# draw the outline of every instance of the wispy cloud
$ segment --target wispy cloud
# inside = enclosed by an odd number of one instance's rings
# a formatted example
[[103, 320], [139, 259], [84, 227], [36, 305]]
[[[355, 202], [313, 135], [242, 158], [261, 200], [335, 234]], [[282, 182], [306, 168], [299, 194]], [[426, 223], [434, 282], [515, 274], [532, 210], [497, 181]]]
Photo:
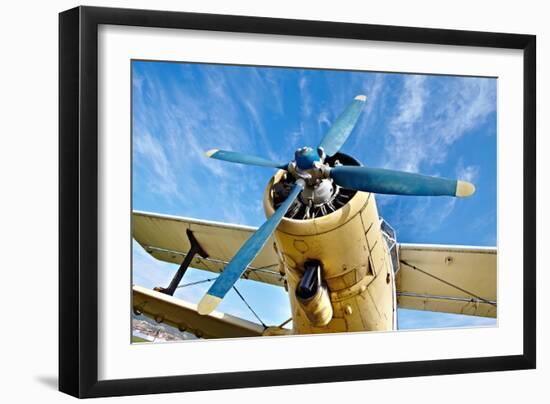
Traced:
[[389, 136], [387, 140], [387, 161], [386, 166], [414, 172], [418, 171], [419, 166], [422, 161], [426, 159], [426, 148], [427, 144], [432, 142], [426, 142], [427, 135], [420, 137], [421, 127], [424, 114], [425, 100], [428, 96], [428, 92], [424, 84], [427, 79], [423, 76], [407, 76], [404, 80], [403, 91], [399, 100], [397, 113], [390, 122], [389, 127]]
[[405, 78], [403, 91], [398, 108], [397, 115], [392, 122], [392, 132], [410, 131], [416, 123], [423, 117], [425, 102], [428, 92], [424, 85], [427, 76], [410, 75]]
[[[459, 199], [450, 197], [446, 198], [430, 197], [422, 197], [414, 198], [412, 201], [406, 197], [387, 195], [379, 196], [378, 194], [377, 199], [378, 205], [384, 208], [389, 205], [393, 205], [392, 224], [398, 228], [405, 228], [414, 226], [421, 234], [429, 234], [439, 230], [444, 223], [449, 218], [456, 207]], [[458, 179], [465, 180], [475, 184], [480, 176], [480, 168], [476, 165], [465, 165], [463, 157], [458, 159], [453, 175]]]
[[255, 133], [249, 133], [249, 136], [253, 136], [256, 132], [260, 136], [261, 140], [260, 144], [264, 146], [263, 154], [267, 155], [271, 160], [277, 160], [278, 156], [270, 145], [269, 137], [267, 133], [262, 119], [258, 110], [258, 106], [250, 99], [244, 99], [242, 101], [245, 108], [248, 113], [249, 117], [253, 124], [254, 131]]
[[301, 72], [298, 82], [299, 91], [301, 99], [301, 106], [303, 114], [306, 118], [309, 118], [312, 112], [312, 98], [308, 89], [309, 83], [307, 78], [303, 72]]
[[429, 78], [425, 76], [409, 75], [404, 77], [402, 93], [399, 98], [397, 112], [389, 123], [389, 136], [386, 143], [386, 166], [416, 172], [422, 168], [430, 170], [434, 165], [445, 161], [450, 147], [471, 130], [485, 122], [488, 115], [494, 111], [496, 103], [494, 85], [490, 79], [458, 78], [441, 82], [436, 78]]
[[148, 188], [160, 195], [181, 197], [173, 168], [167, 157], [166, 153], [162, 144], [155, 138], [145, 131], [136, 130], [134, 137], [134, 150], [137, 155], [137, 160], [141, 166], [145, 166], [148, 174]]
[[365, 143], [373, 146], [378, 144], [383, 138], [380, 133], [375, 130], [376, 126], [379, 121], [379, 114], [384, 104], [383, 97], [386, 81], [385, 75], [380, 73], [375, 73], [374, 75], [370, 75], [361, 79], [357, 86], [359, 90], [357, 95], [360, 93], [367, 96], [367, 99], [364, 108], [350, 139], [348, 142], [353, 150], [360, 153], [357, 157], [369, 156], [369, 149], [363, 150], [357, 148], [365, 149]]
[[[197, 195], [211, 194], [213, 201], [225, 195], [224, 200], [218, 203], [217, 219], [236, 223], [255, 224], [256, 210], [250, 215], [251, 206], [242, 203], [242, 196], [250, 191], [245, 186], [250, 185], [261, 193], [262, 189], [254, 183], [267, 181], [267, 175], [255, 179], [251, 174], [262, 172], [254, 168], [209, 159], [204, 156], [205, 151], [212, 148], [234, 150], [263, 155], [279, 161], [280, 155], [271, 143], [275, 138], [269, 134], [263, 120], [269, 110], [276, 115], [278, 110], [277, 91], [271, 91], [274, 78], [265, 78], [253, 68], [249, 68], [248, 73], [228, 67], [201, 66], [198, 70], [189, 65], [164, 77], [154, 70], [154, 74], [148, 74], [147, 65], [134, 73], [134, 144], [136, 166], [140, 171], [133, 176], [142, 182], [146, 176], [154, 192], [173, 205], [178, 204], [185, 206], [197, 200]], [[266, 101], [261, 94], [267, 91], [276, 95]], [[179, 81], [184, 79], [186, 86], [180, 85]], [[260, 86], [266, 87], [261, 92], [257, 91]], [[242, 180], [249, 177], [248, 183]]]
[[[494, 81], [490, 79], [464, 78], [444, 78], [414, 75], [408, 75], [402, 77], [400, 87], [396, 86], [400, 91], [394, 112], [387, 121], [388, 135], [385, 140], [383, 167], [440, 176], [452, 177], [476, 183], [480, 174], [480, 166], [466, 163], [463, 157], [459, 157], [453, 170], [447, 159], [458, 157], [451, 151], [458, 141], [483, 125], [496, 106], [496, 98]], [[378, 199], [382, 208], [393, 204], [392, 215], [395, 226], [405, 228], [420, 220], [423, 224], [417, 228], [424, 234], [435, 233], [451, 215], [458, 204], [456, 198], [418, 198], [411, 200], [387, 196]]]
[[[428, 226], [428, 231], [432, 232], [438, 229], [441, 225], [451, 214], [455, 208], [458, 200], [457, 198], [449, 198], [442, 204], [440, 204], [438, 208], [432, 210], [430, 218], [431, 220], [429, 228]], [[479, 176], [480, 171], [479, 166], [473, 165], [464, 166], [464, 158], [460, 158], [455, 169], [455, 177], [458, 179], [468, 181], [475, 184]]]
[[464, 159], [460, 158], [457, 164], [456, 171], [456, 178], [459, 179], [471, 182], [471, 183], [475, 183], [478, 178], [479, 178], [480, 170], [479, 166], [475, 165], [470, 165], [464, 166]]
[[326, 131], [332, 126], [332, 122], [329, 118], [330, 114], [328, 111], [324, 110], [319, 113], [317, 118], [317, 122], [322, 131]]
[[363, 112], [364, 119], [361, 121], [367, 123], [371, 123], [372, 115], [373, 111], [380, 105], [380, 100], [379, 98], [384, 88], [385, 80], [385, 76], [380, 73], [376, 73], [369, 81], [365, 80], [362, 80], [361, 93], [367, 96], [367, 100]]
[[[431, 231], [435, 230], [448, 218], [455, 208], [458, 200], [457, 198], [449, 198], [445, 203], [440, 205], [439, 208], [432, 212], [432, 216], [433, 220], [429, 229]], [[480, 170], [478, 166], [474, 165], [464, 166], [464, 158], [460, 158], [455, 169], [455, 178], [475, 183], [479, 176]]]

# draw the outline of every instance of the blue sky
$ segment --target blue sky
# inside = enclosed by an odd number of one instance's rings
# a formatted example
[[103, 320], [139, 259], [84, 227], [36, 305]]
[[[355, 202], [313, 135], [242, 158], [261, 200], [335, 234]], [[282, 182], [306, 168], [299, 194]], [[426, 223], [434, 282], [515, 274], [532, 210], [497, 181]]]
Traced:
[[[254, 226], [260, 226], [265, 219], [262, 206], [263, 190], [274, 170], [227, 163], [205, 158], [204, 151], [214, 148], [239, 151], [285, 162], [292, 158], [295, 149], [306, 145], [315, 147], [347, 104], [358, 94], [368, 95], [366, 105], [357, 125], [342, 150], [370, 166], [397, 169], [472, 181], [478, 189], [472, 197], [464, 199], [425, 197], [376, 196], [380, 214], [395, 228], [399, 242], [496, 246], [496, 79], [304, 69], [295, 69], [135, 61], [132, 65], [133, 107], [133, 209]], [[241, 279], [236, 285], [266, 324], [282, 324], [290, 315], [288, 298], [282, 289]], [[496, 324], [492, 319], [406, 310], [399, 310], [399, 327], [403, 329], [485, 325]], [[133, 258], [134, 283], [147, 287], [167, 286], [177, 266], [152, 259], [134, 241]], [[218, 309], [255, 321], [253, 315], [232, 290]], [[177, 290], [176, 296], [196, 304], [211, 284], [207, 283]], [[182, 283], [216, 277], [212, 273], [189, 269]]]

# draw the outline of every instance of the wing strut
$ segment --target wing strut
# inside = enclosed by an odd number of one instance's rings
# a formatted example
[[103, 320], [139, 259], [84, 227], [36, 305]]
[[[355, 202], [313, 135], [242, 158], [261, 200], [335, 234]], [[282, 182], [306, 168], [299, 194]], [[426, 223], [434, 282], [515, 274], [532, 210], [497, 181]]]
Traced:
[[186, 233], [191, 247], [189, 251], [186, 255], [179, 268], [167, 288], [159, 287], [155, 287], [154, 290], [168, 295], [173, 296], [181, 281], [187, 269], [191, 263], [196, 254], [197, 254], [203, 258], [208, 258], [208, 256], [199, 244], [195, 237], [190, 229], [186, 229]]

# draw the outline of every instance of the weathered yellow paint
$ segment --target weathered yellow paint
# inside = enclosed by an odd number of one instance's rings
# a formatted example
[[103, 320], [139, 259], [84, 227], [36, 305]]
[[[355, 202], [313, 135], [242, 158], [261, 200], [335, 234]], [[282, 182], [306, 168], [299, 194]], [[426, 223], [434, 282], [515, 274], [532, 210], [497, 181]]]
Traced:
[[[164, 323], [184, 331], [188, 331], [204, 338], [220, 338], [243, 337], [261, 336], [264, 332], [263, 327], [255, 323], [227, 314], [215, 311], [205, 316], [199, 314], [196, 305], [168, 295], [139, 286], [135, 285], [132, 289], [132, 302], [134, 310], [155, 319], [160, 322]], [[284, 333], [286, 330], [280, 328], [279, 333]]]
[[475, 186], [469, 182], [465, 181], [458, 180], [457, 183], [456, 192], [456, 196], [459, 197], [467, 197], [472, 195], [475, 191]]
[[[380, 222], [373, 194], [358, 192], [346, 206], [326, 216], [310, 220], [283, 219], [277, 231], [268, 241], [250, 266], [262, 269], [245, 273], [247, 278], [285, 288], [289, 295], [293, 320], [293, 334], [378, 330], [395, 329], [396, 307], [474, 315], [496, 317], [497, 283], [497, 248], [399, 244], [399, 259], [463, 289], [458, 289], [402, 263], [395, 279], [387, 246], [380, 229]], [[133, 212], [133, 237], [155, 258], [179, 264], [190, 247], [186, 234], [187, 229], [191, 230], [201, 246], [210, 256], [206, 259], [196, 256], [191, 266], [219, 273], [256, 229], [251, 227], [139, 212]], [[220, 313], [209, 316], [199, 315], [197, 306], [163, 294], [134, 286], [134, 307], [145, 314], [174, 326], [191, 330], [206, 337], [222, 337], [264, 335], [287, 335], [291, 330], [278, 327], [264, 328]], [[324, 322], [306, 314], [296, 301], [295, 290], [303, 273], [303, 264], [306, 259], [319, 259], [323, 264], [323, 279], [326, 284], [332, 309], [331, 320], [323, 326], [317, 326]], [[272, 214], [270, 183], [264, 196], [264, 206], [267, 216]], [[486, 300], [476, 299], [465, 290]], [[271, 181], [280, 179], [280, 172]]]
[[[284, 268], [288, 285], [288, 290], [293, 318], [293, 331], [298, 334], [379, 330], [392, 330], [395, 323], [395, 290], [393, 273], [390, 263], [389, 252], [380, 231], [380, 221], [375, 201], [374, 195], [358, 191], [345, 206], [328, 215], [308, 220], [298, 220], [283, 218], [274, 234], [279, 258]], [[328, 288], [333, 309], [333, 319], [326, 325], [321, 327], [312, 325], [296, 298], [295, 291], [304, 270], [304, 262], [310, 259], [322, 261], [322, 277]], [[274, 213], [271, 191], [274, 182], [280, 180], [283, 172], [279, 171], [271, 180], [264, 195], [264, 209], [268, 217]]]
[[[179, 265], [190, 248], [190, 243], [186, 235], [186, 230], [190, 230], [201, 246], [210, 256], [206, 259], [196, 255], [191, 266], [195, 268], [217, 273], [221, 272], [246, 240], [253, 234], [256, 228], [245, 226], [180, 217], [134, 211], [132, 217], [132, 231], [134, 239], [150, 254], [157, 259]], [[278, 286], [283, 286], [284, 280], [279, 271], [279, 265], [276, 253], [273, 248], [274, 239], [270, 237], [265, 246], [251, 263], [251, 268], [262, 268], [262, 271], [251, 271], [244, 274], [245, 278]]]
[[[481, 316], [493, 318], [497, 316], [497, 248], [485, 247], [478, 247], [411, 245], [404, 244], [399, 247], [400, 259], [409, 264], [420, 269], [425, 272], [418, 271], [403, 263], [398, 273], [396, 285], [399, 293], [398, 302], [400, 307], [414, 309]], [[444, 283], [432, 277], [443, 279], [449, 283]], [[486, 301], [476, 299], [473, 295], [486, 299]], [[457, 285], [460, 289], [447, 284]]]

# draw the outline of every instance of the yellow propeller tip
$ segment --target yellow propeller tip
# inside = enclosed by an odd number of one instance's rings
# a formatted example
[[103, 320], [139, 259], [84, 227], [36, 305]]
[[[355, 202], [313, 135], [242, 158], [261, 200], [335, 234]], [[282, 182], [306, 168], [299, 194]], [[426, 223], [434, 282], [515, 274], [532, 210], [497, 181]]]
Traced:
[[219, 151], [219, 149], [211, 149], [206, 152], [205, 153], [206, 156], [210, 158], [213, 155]]
[[358, 95], [353, 99], [365, 102], [367, 98], [366, 95]]
[[197, 310], [200, 315], [207, 315], [214, 311], [215, 309], [221, 301], [222, 299], [218, 297], [207, 294], [201, 299], [201, 300], [198, 305], [198, 306]]
[[475, 187], [472, 183], [465, 181], [459, 180], [457, 181], [456, 192], [456, 196], [459, 197], [467, 197], [472, 195], [475, 191]]

